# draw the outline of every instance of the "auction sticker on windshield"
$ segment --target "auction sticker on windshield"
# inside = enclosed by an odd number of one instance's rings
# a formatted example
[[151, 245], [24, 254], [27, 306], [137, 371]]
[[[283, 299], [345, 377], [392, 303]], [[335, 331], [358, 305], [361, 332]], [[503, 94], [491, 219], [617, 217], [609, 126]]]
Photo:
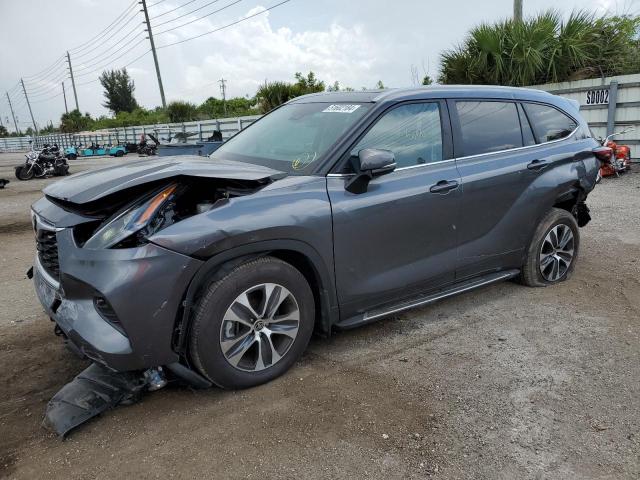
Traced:
[[360, 105], [344, 104], [335, 104], [329, 106], [321, 112], [326, 113], [352, 113], [360, 107]]

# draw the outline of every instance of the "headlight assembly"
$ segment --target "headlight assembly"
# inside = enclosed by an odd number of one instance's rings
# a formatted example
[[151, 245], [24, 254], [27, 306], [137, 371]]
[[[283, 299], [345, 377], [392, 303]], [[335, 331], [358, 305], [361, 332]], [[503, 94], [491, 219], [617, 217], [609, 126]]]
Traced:
[[140, 201], [127, 208], [98, 229], [88, 241], [84, 244], [84, 248], [95, 249], [111, 248], [117, 245], [130, 236], [148, 227], [152, 226], [157, 219], [157, 214], [173, 197], [178, 184], [172, 184], [149, 197], [145, 197]]

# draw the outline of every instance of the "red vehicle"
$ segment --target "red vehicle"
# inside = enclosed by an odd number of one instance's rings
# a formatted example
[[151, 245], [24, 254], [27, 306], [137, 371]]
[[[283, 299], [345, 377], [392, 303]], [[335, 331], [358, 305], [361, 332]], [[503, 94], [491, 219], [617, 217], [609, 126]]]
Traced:
[[629, 127], [624, 130], [607, 136], [604, 140], [601, 140], [601, 145], [611, 148], [611, 153], [606, 160], [603, 160], [599, 173], [599, 179], [602, 177], [615, 175], [617, 176], [631, 169], [631, 164], [630, 147], [625, 145], [619, 145], [612, 140], [611, 139], [615, 136], [621, 135], [633, 130], [633, 127]]

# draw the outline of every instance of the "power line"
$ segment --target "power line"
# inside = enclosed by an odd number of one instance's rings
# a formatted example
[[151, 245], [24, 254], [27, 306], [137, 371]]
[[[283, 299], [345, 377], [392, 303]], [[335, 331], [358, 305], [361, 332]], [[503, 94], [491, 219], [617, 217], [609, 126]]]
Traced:
[[29, 82], [40, 82], [49, 80], [52, 78], [58, 77], [62, 74], [66, 72], [65, 64], [63, 63], [58, 66], [52, 69], [46, 74], [35, 77], [25, 80]]
[[105, 36], [105, 33], [109, 33], [110, 29], [113, 25], [119, 21], [135, 7], [137, 3], [137, 0], [134, 0], [119, 16], [100, 32], [96, 35], [86, 42], [78, 46], [69, 49], [69, 51], [77, 53], [80, 51], [84, 50], [91, 45], [101, 38]]
[[[146, 40], [146, 38], [142, 38], [128, 49], [120, 55], [116, 57], [100, 67], [88, 72], [83, 73], [79, 75], [76, 75], [76, 77], [81, 77], [85, 76], [90, 75], [98, 71], [102, 70], [124, 56]], [[116, 53], [118, 52], [113, 52]]]
[[64, 56], [61, 56], [52, 64], [48, 67], [35, 74], [28, 76], [22, 77], [28, 79], [32, 79], [36, 77], [43, 76], [42, 74], [48, 73], [62, 61], [64, 60]]
[[153, 7], [159, 4], [164, 2], [166, 0], [158, 0], [160, 1], [156, 2], [153, 4], [146, 6], [149, 8]]
[[[174, 27], [172, 27], [157, 33], [156, 35], [158, 35], [172, 31], [190, 24], [212, 15], [228, 8], [236, 4], [241, 2], [243, 0], [236, 0], [231, 3], [220, 8], [210, 13], [197, 18]], [[217, 1], [219, 0], [214, 0]], [[214, 3], [216, 2], [211, 2]]]
[[66, 71], [63, 74], [54, 80], [50, 80], [45, 82], [43, 81], [37, 82], [40, 84], [29, 84], [29, 82], [25, 82], [28, 88], [29, 93], [32, 93], [36, 95], [47, 93], [59, 86], [59, 82], [69, 77]]
[[163, 16], [169, 13], [171, 13], [183, 7], [196, 1], [197, 0], [191, 0], [187, 2], [174, 8], [157, 15], [150, 17], [150, 20]]
[[[135, 14], [129, 18], [129, 20], [119, 27], [118, 30], [114, 31], [110, 37], [104, 40], [104, 43], [101, 43], [100, 48], [111, 42], [117, 35], [121, 31], [133, 20], [139, 20], [137, 14]], [[96, 49], [93, 49], [81, 54], [74, 53], [74, 59], [76, 62], [78, 58], [82, 58], [90, 54], [95, 54]], [[125, 37], [140, 27], [137, 23], [133, 29], [129, 31]], [[91, 61], [99, 56], [97, 55], [86, 61]], [[122, 39], [116, 41], [116, 44], [121, 41], [124, 37], [120, 38]]]
[[61, 92], [55, 95], [44, 99], [32, 100], [31, 99], [31, 103], [41, 103], [46, 102], [59, 97], [63, 95], [63, 92]]
[[265, 13], [291, 1], [292, 0], [285, 0], [261, 11], [248, 16], [236, 21], [207, 32], [175, 42], [159, 46], [157, 49], [160, 49], [187, 42], [222, 30], [250, 19], [257, 16]]
[[197, 8], [191, 11], [174, 18], [154, 25], [154, 27], [158, 27], [172, 22], [181, 18], [192, 14], [193, 13], [213, 4], [218, 2], [220, 0], [214, 0]]
[[[106, 58], [109, 58], [121, 51], [130, 45], [130, 43], [140, 37], [144, 32], [138, 30], [137, 35], [132, 37], [128, 42], [122, 45], [116, 44], [113, 45], [99, 55], [86, 62], [80, 62], [80, 66], [75, 69], [80, 72], [94, 67], [96, 65], [103, 63]], [[121, 47], [107, 55], [105, 55], [108, 51], [117, 46]], [[135, 29], [128, 33], [128, 35], [135, 32]], [[78, 63], [74, 58], [74, 64], [78, 65]], [[136, 29], [139, 29], [139, 26], [136, 26]], [[123, 39], [127, 37], [123, 37], [122, 41]]]
[[[123, 69], [129, 66], [137, 61], [152, 51], [149, 49], [119, 69]], [[77, 84], [78, 87], [86, 85], [97, 82], [99, 82], [99, 78], [98, 78], [91, 80]]]

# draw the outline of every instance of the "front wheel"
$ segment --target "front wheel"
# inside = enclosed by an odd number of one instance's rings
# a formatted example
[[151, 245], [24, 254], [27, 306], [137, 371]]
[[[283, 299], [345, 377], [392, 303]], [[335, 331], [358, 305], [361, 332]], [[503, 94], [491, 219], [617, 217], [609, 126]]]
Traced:
[[566, 280], [572, 274], [578, 254], [580, 240], [578, 224], [572, 214], [562, 209], [552, 208], [540, 222], [534, 234], [526, 255], [526, 260], [520, 275], [520, 282], [528, 286], [539, 287], [555, 284]]
[[34, 177], [35, 173], [33, 168], [28, 168], [25, 166], [20, 166], [15, 168], [15, 175], [17, 179], [24, 181], [32, 179]]
[[190, 334], [190, 356], [198, 370], [216, 385], [225, 388], [247, 388], [267, 382], [286, 372], [303, 353], [312, 334], [314, 324], [315, 310], [313, 294], [304, 276], [290, 264], [272, 257], [263, 257], [238, 266], [222, 279], [209, 285], [198, 302]]

